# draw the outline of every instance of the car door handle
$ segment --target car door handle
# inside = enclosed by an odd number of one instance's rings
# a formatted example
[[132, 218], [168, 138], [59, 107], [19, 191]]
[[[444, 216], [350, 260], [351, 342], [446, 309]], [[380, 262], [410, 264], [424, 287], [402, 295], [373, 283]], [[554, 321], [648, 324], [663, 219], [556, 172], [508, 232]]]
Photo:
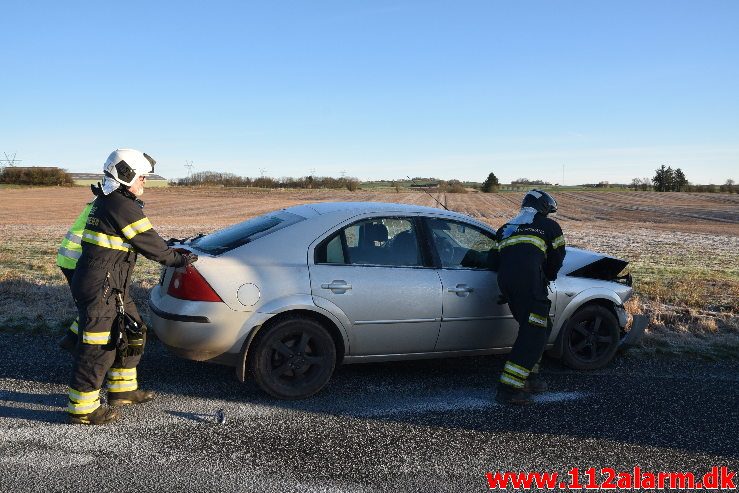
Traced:
[[452, 287], [448, 288], [448, 292], [457, 294], [459, 296], [465, 296], [470, 293], [474, 291], [474, 287], [470, 287], [465, 284], [459, 284], [455, 287]]
[[335, 292], [341, 292], [337, 294], [339, 294], [352, 289], [352, 285], [347, 283], [343, 280], [335, 280], [330, 283], [325, 283], [321, 284], [321, 288], [331, 290]]

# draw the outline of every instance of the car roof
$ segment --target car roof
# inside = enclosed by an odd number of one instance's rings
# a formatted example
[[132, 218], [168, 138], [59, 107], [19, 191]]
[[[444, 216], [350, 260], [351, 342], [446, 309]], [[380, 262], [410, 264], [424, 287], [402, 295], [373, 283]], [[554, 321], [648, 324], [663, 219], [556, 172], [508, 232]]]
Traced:
[[424, 214], [440, 216], [483, 224], [478, 220], [467, 215], [452, 211], [431, 207], [409, 204], [382, 202], [322, 202], [318, 203], [312, 203], [295, 206], [285, 209], [285, 211], [308, 217], [319, 215], [333, 214], [342, 215], [349, 217], [359, 214], [368, 213], [395, 213]]

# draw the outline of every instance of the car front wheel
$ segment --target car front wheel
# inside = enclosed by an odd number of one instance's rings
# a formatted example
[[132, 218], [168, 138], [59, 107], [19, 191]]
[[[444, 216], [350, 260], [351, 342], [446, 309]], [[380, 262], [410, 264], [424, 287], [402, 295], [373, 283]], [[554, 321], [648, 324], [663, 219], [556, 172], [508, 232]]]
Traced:
[[333, 372], [336, 359], [336, 350], [333, 339], [326, 329], [317, 321], [306, 318], [290, 318], [278, 322], [274, 325], [265, 329], [265, 333], [259, 335], [253, 352], [250, 356], [250, 366], [256, 382], [267, 393], [280, 399], [299, 399], [308, 397], [320, 391], [328, 382]]
[[620, 331], [617, 319], [607, 308], [599, 305], [589, 305], [576, 312], [565, 325], [562, 336], [562, 362], [568, 366], [575, 369], [591, 370], [603, 367], [609, 363], [615, 354], [618, 348]]

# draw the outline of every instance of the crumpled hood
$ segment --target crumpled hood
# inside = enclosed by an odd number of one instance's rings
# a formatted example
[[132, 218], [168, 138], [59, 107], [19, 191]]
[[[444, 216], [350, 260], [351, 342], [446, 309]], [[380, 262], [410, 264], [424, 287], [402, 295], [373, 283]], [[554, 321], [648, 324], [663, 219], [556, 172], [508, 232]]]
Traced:
[[560, 271], [561, 274], [574, 276], [608, 280], [614, 280], [623, 270], [628, 265], [628, 261], [592, 251], [567, 246], [565, 259], [562, 267]]

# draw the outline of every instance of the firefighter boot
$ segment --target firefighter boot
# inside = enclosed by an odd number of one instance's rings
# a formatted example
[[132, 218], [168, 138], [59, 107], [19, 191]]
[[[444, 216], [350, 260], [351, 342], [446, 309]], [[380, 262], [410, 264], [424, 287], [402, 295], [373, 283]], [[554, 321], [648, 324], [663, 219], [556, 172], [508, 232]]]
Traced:
[[517, 389], [504, 384], [499, 384], [495, 398], [497, 403], [505, 405], [526, 405], [531, 403], [531, 399], [530, 394], [522, 389]]
[[527, 392], [534, 393], [543, 393], [548, 390], [548, 386], [546, 382], [540, 375], [536, 373], [532, 373], [526, 380], [523, 390]]
[[132, 404], [139, 404], [153, 400], [156, 396], [153, 391], [137, 390], [132, 391], [116, 392], [108, 392], [108, 404], [112, 406], [120, 406]]
[[88, 414], [79, 415], [69, 414], [68, 417], [70, 423], [74, 424], [97, 425], [101, 425], [116, 421], [120, 416], [117, 410], [104, 406], [100, 406], [92, 412]]
[[62, 339], [59, 340], [59, 347], [64, 350], [68, 352], [73, 353], [76, 347], [77, 343], [77, 335], [71, 332], [67, 332]]

